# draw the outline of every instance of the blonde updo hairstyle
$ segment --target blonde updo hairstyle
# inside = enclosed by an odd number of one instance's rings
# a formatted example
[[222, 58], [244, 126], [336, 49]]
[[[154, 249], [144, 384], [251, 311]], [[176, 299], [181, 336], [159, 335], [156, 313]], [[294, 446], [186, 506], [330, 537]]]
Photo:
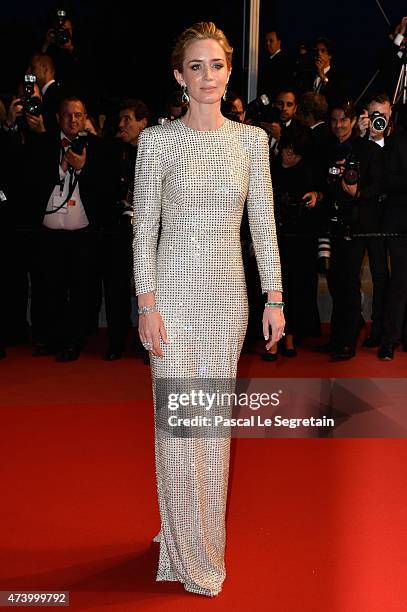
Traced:
[[182, 74], [183, 70], [183, 63], [185, 56], [185, 52], [188, 45], [199, 40], [212, 39], [219, 43], [223, 49], [225, 53], [228, 69], [231, 70], [233, 49], [225, 35], [221, 29], [217, 28], [213, 22], [198, 22], [183, 31], [177, 41], [171, 56], [171, 62], [172, 68]]

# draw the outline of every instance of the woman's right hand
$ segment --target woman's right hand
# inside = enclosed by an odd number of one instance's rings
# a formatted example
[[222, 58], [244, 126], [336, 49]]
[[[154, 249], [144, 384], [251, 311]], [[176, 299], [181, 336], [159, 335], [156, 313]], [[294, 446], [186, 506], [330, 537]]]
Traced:
[[165, 344], [169, 344], [169, 342], [163, 320], [159, 312], [153, 312], [151, 313], [139, 315], [139, 334], [142, 343], [149, 342], [152, 346], [149, 352], [153, 355], [163, 357], [164, 355], [160, 345], [160, 337]]

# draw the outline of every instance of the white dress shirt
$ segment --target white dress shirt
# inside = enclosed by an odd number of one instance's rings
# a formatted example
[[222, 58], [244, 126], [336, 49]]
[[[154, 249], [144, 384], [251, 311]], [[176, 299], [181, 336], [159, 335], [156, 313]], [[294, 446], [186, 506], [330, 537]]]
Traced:
[[[314, 92], [318, 92], [320, 88], [322, 83], [322, 79], [321, 78], [318, 74], [315, 78], [313, 85], [313, 90]], [[330, 65], [323, 69], [324, 74], [326, 75], [330, 69]]]
[[49, 81], [42, 87], [41, 92], [42, 97], [44, 96], [46, 92], [50, 85], [54, 83], [55, 81], [55, 79], [53, 79]]
[[[59, 175], [61, 183], [55, 186], [50, 195], [46, 210], [51, 211], [65, 200], [69, 194], [70, 186], [75, 181], [75, 187], [69, 200], [61, 209], [54, 213], [44, 215], [43, 225], [49, 229], [53, 229], [74, 230], [81, 229], [89, 225], [89, 223], [80, 195], [79, 186], [77, 178], [80, 172], [69, 168], [65, 173], [59, 164]], [[61, 131], [61, 140], [68, 137]], [[64, 147], [63, 151], [65, 152], [69, 147]], [[61, 161], [62, 159], [62, 146], [61, 148]]]

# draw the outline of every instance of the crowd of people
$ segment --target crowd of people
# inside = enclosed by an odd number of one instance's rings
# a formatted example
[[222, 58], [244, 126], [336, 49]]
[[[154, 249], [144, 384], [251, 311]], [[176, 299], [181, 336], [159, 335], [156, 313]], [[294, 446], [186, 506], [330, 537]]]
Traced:
[[[73, 43], [73, 23], [61, 14], [46, 34], [44, 45], [31, 56], [26, 74], [12, 100], [0, 104], [0, 218], [1, 246], [0, 271], [3, 294], [0, 309], [0, 357], [5, 357], [7, 346], [31, 342], [34, 356], [53, 355], [61, 362], [77, 360], [89, 336], [97, 331], [102, 298], [105, 304], [108, 338], [104, 358], [118, 360], [128, 347], [131, 330], [135, 322], [131, 320], [134, 169], [140, 132], [154, 121], [151, 112], [140, 99], [123, 99], [110, 115], [93, 114], [88, 95], [78, 85], [82, 68]], [[264, 61], [260, 64], [258, 97], [248, 104], [241, 93], [228, 91], [223, 102], [223, 115], [235, 121], [257, 125], [267, 131], [283, 280], [286, 326], [285, 337], [262, 355], [266, 361], [276, 361], [278, 353], [295, 358], [297, 345], [305, 338], [320, 336], [320, 320], [317, 303], [319, 274], [325, 274], [333, 304], [329, 342], [315, 347], [337, 362], [354, 357], [361, 327], [360, 271], [367, 252], [373, 284], [372, 325], [363, 345], [377, 349], [379, 359], [391, 360], [399, 343], [407, 352], [407, 136], [400, 119], [395, 122], [390, 90], [369, 94], [357, 108], [348, 97], [346, 80], [336, 70], [330, 41], [321, 37], [315, 40], [311, 50], [294, 62], [284, 50], [278, 29], [266, 33]], [[246, 347], [262, 337], [262, 329], [257, 329], [258, 309], [263, 306], [248, 222], [244, 215], [241, 234], [251, 311]], [[169, 99], [163, 123], [183, 116], [188, 104], [180, 89]], [[393, 36], [394, 62], [403, 62], [407, 18], [402, 19]], [[132, 346], [145, 355], [135, 333]]]

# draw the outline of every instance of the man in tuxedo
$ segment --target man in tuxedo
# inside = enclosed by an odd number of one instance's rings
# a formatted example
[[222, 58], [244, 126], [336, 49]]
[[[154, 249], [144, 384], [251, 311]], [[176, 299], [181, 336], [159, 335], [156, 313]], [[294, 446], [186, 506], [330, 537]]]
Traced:
[[281, 34], [276, 28], [266, 33], [265, 38], [265, 43], [266, 57], [260, 67], [259, 76], [258, 95], [267, 94], [270, 99], [273, 99], [279, 91], [292, 86], [293, 63], [289, 56], [282, 48]]
[[313, 50], [314, 56], [309, 69], [298, 76], [297, 84], [297, 88], [300, 93], [304, 93], [310, 91], [324, 95], [329, 105], [345, 98], [347, 93], [344, 79], [332, 65], [332, 56], [333, 58], [332, 45], [328, 39], [321, 37], [314, 42]]
[[[111, 152], [101, 139], [83, 132], [87, 116], [84, 102], [76, 97], [62, 99], [58, 114], [59, 133], [56, 137], [47, 133], [38, 135], [31, 145], [27, 182], [30, 188], [26, 203], [33, 227], [38, 227], [38, 239], [36, 265], [38, 274], [42, 279], [41, 307], [45, 315], [44, 320], [46, 324], [37, 337], [35, 355], [57, 353], [57, 361], [72, 361], [78, 358], [85, 341], [90, 307], [97, 281], [96, 260], [98, 256], [100, 235], [98, 231], [112, 223], [117, 182], [114, 176], [114, 161]], [[85, 140], [84, 146], [78, 146], [78, 135]]]

